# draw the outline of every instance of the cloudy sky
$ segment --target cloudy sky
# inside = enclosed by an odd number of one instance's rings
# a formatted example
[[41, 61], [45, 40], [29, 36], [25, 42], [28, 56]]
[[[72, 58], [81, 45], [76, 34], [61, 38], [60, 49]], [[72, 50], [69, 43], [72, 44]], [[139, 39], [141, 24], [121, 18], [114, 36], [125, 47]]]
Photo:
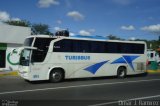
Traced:
[[13, 20], [27, 20], [33, 23], [42, 23], [50, 25], [50, 32], [54, 32], [61, 29], [69, 29], [72, 35], [78, 34], [90, 36], [95, 35], [107, 36], [111, 34], [126, 39], [144, 39], [153, 40], [158, 39], [158, 35], [160, 35], [160, 0], [0, 0], [0, 21]]

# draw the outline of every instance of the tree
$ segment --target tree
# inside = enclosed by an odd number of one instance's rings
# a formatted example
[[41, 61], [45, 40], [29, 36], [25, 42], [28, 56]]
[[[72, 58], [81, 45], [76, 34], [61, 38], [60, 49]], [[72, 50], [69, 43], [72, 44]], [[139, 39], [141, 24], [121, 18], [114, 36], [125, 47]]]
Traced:
[[110, 40], [125, 40], [118, 37], [111, 34], [112, 35], [109, 35], [106, 37]]
[[160, 41], [156, 40], [150, 40], [152, 41], [147, 41], [147, 45], [149, 49], [153, 49], [154, 50], [158, 49], [160, 45]]
[[49, 26], [45, 24], [33, 24], [32, 26], [32, 30], [34, 33], [35, 34], [41, 34], [52, 35], [54, 34], [49, 31]]
[[156, 50], [158, 49], [160, 45], [160, 41], [158, 40], [153, 40], [139, 39], [135, 39], [135, 41], [142, 41], [146, 42], [147, 46], [147, 49], [151, 49]]
[[54, 34], [49, 31], [49, 26], [45, 24], [32, 24], [28, 21], [24, 20], [14, 21], [16, 20], [10, 20], [3, 23], [5, 23], [11, 25], [20, 26], [27, 27], [31, 27], [32, 33], [33, 34], [43, 34], [48, 35], [52, 35]]
[[31, 25], [29, 21], [23, 20], [16, 21], [14, 20], [10, 20], [5, 22], [3, 22], [10, 25], [21, 26], [26, 27], [30, 27], [30, 25]]

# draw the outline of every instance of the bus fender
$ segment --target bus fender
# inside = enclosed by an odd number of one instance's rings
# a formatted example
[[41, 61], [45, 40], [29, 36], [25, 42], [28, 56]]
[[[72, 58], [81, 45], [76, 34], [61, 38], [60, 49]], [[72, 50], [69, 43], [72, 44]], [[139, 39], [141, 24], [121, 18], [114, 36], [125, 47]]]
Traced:
[[50, 73], [52, 70], [56, 69], [60, 69], [64, 71], [64, 69], [60, 66], [57, 66], [49, 68], [49, 70], [47, 74], [47, 79], [49, 79]]
[[117, 72], [116, 70], [117, 73], [119, 67], [125, 67], [127, 70], [128, 65], [124, 64], [120, 64], [122, 65], [118, 65], [116, 68]]

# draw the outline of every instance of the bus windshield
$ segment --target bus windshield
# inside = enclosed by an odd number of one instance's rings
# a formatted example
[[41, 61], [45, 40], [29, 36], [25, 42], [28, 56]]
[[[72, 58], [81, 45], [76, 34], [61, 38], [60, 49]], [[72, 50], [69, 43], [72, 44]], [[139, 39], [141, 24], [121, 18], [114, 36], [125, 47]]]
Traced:
[[43, 62], [47, 54], [49, 47], [51, 41], [55, 39], [56, 38], [36, 38], [34, 43], [33, 46], [34, 47], [38, 48], [36, 49], [38, 50], [33, 50], [31, 58], [32, 60], [30, 61], [35, 62]]
[[24, 46], [32, 46], [33, 38], [27, 38], [24, 43]]
[[25, 49], [21, 52], [20, 61], [20, 65], [25, 66], [29, 66], [30, 56], [31, 50], [29, 49]]

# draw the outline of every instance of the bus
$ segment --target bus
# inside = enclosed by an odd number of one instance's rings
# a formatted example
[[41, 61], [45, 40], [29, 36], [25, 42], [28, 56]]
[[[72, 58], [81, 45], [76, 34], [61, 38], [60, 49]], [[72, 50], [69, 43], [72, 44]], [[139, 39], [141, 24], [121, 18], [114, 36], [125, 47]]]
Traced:
[[158, 62], [156, 63], [160, 64], [160, 53], [151, 49], [148, 49], [147, 51], [147, 55], [149, 64], [151, 64], [151, 62]]
[[147, 47], [145, 42], [141, 41], [126, 41], [112, 40], [102, 39], [98, 37], [94, 38], [78, 36], [67, 37], [63, 36], [55, 36], [39, 35], [34, 36], [27, 37], [24, 43], [24, 46], [20, 55], [19, 71], [19, 75], [26, 80], [33, 81], [44, 80], [48, 80], [52, 82], [59, 82], [64, 79], [79, 78], [98, 77], [111, 76], [116, 76], [119, 78], [123, 78], [129, 75], [139, 74], [146, 73], [147, 51]]

